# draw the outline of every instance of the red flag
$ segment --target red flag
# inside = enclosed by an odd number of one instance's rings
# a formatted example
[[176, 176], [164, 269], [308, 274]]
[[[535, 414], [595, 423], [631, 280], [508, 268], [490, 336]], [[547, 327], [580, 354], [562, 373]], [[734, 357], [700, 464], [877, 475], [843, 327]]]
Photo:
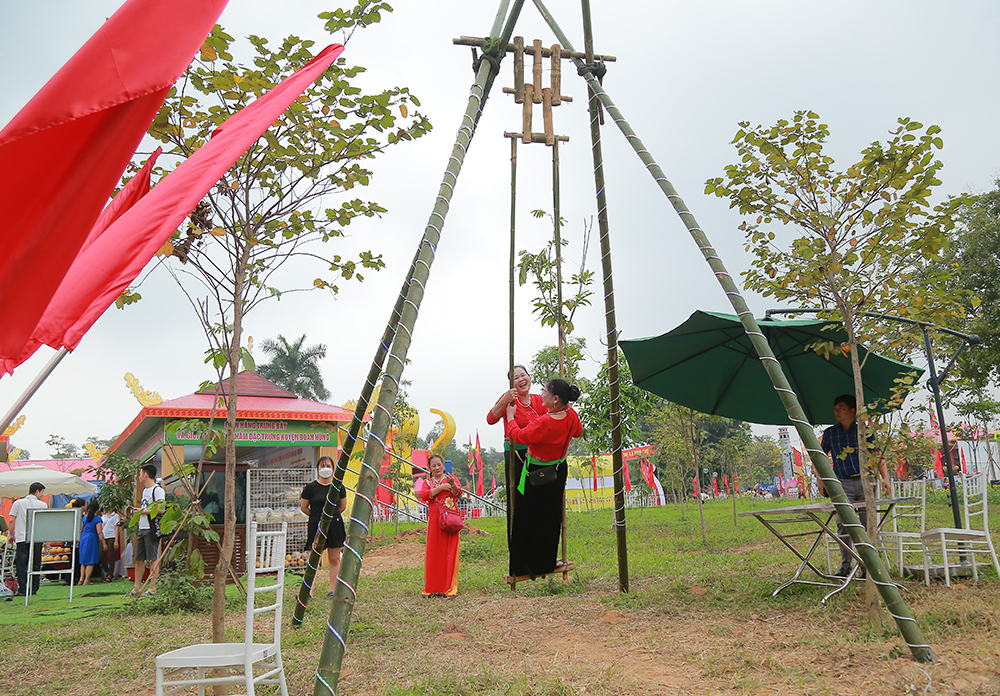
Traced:
[[495, 474], [493, 474], [492, 477], [491, 492], [490, 490], [491, 495], [495, 493], [496, 489], [496, 481]]
[[899, 458], [897, 472], [897, 477], [902, 480], [906, 478], [905, 469], [905, 464], [903, 456], [899, 454]]
[[481, 453], [481, 449], [478, 431], [477, 432], [475, 456], [477, 464], [477, 469], [478, 475], [476, 487], [476, 494], [480, 496], [484, 496], [483, 467]]
[[944, 478], [945, 474], [944, 473], [942, 461], [942, 456], [940, 450], [935, 451], [935, 458], [934, 462], [936, 474], [938, 478]]
[[623, 464], [624, 482], [626, 492], [631, 492], [632, 488], [629, 469], [628, 462], [623, 460]]
[[[0, 334], [0, 358], [17, 360], [77, 256], [169, 90], [187, 67], [226, 5], [226, 0], [128, 0], [0, 132], [0, 207], [4, 212], [4, 232], [0, 237], [0, 316], [4, 317], [4, 329]], [[100, 261], [119, 256], [114, 252]]]
[[784, 491], [783, 480], [782, 472], [779, 472], [779, 495], [784, 495]]
[[593, 482], [593, 490], [595, 493], [598, 489], [598, 479], [596, 461], [596, 456], [592, 454], [592, 460]]
[[802, 469], [803, 465], [803, 453], [794, 448], [793, 449], [793, 458], [795, 467]]
[[695, 476], [692, 481], [693, 488], [695, 497], [700, 496], [698, 476]]
[[966, 459], [964, 454], [964, 450], [960, 450], [961, 463], [962, 473], [966, 476], [968, 472], [967, 470]]
[[727, 474], [723, 474], [723, 480], [725, 487], [727, 495], [731, 494], [730, 493], [730, 488]]
[[713, 486], [714, 496], [717, 497], [719, 496], [718, 483], [718, 481], [717, 476], [713, 476], [712, 483], [713, 481]]
[[[112, 224], [144, 196], [149, 192], [151, 171], [158, 157], [162, 152], [162, 148], [157, 148], [148, 159], [140, 171], [128, 182], [114, 199], [105, 207], [80, 251], [80, 255]], [[37, 326], [18, 359], [12, 360], [0, 357], [0, 375], [13, 372], [14, 368], [29, 359], [43, 343], [36, 337], [40, 330]], [[52, 321], [52, 312], [48, 309], [39, 322], [39, 327], [48, 326]], [[50, 308], [57, 306], [66, 300], [57, 292], [50, 304]]]
[[330, 45], [302, 68], [223, 123], [213, 134], [212, 139], [161, 181], [153, 190], [107, 229], [73, 265], [59, 289], [59, 306], [54, 302], [46, 313], [53, 321], [37, 331], [37, 338], [47, 345], [75, 349], [85, 332], [126, 288], [201, 199], [238, 158], [281, 114], [344, 50], [341, 45]]
[[734, 489], [736, 494], [739, 494], [738, 477], [737, 473], [735, 471], [734, 474], [734, 481], [733, 479]]

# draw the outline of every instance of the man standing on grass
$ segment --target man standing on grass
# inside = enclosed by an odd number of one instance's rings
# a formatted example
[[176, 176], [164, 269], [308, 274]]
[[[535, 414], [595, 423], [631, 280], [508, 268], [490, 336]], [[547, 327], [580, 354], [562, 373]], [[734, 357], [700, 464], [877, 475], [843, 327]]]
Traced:
[[156, 582], [159, 571], [159, 559], [158, 537], [149, 517], [154, 503], [165, 500], [165, 491], [156, 481], [157, 470], [153, 464], [147, 464], [140, 468], [138, 482], [142, 489], [140, 508], [140, 514], [134, 559], [135, 559], [135, 585], [129, 596], [134, 597], [138, 596], [142, 590], [143, 578], [147, 564], [150, 568], [149, 584], [143, 595], [152, 595], [156, 593]]
[[[821, 442], [821, 448], [830, 457], [833, 470], [840, 482], [850, 503], [865, 503], [865, 497], [861, 475], [858, 448], [858, 429], [856, 421], [856, 398], [852, 395], [846, 394], [837, 397], [834, 402], [834, 416], [838, 424], [824, 430]], [[840, 567], [834, 574], [838, 577], [847, 577], [851, 571], [852, 555], [843, 544], [841, 548], [842, 562]], [[882, 480], [883, 491], [886, 497], [891, 496], [891, 484], [884, 459], [880, 458], [878, 469]], [[853, 544], [847, 530], [838, 518], [838, 535], [843, 543], [852, 548]], [[867, 526], [867, 516], [863, 508], [858, 511], [861, 525]], [[826, 496], [824, 484], [816, 472], [820, 495]], [[862, 566], [859, 576], [864, 577], [864, 569]], [[873, 438], [869, 436], [867, 441], [872, 442]]]
[[[10, 510], [11, 524], [9, 539], [14, 539], [16, 543], [15, 570], [18, 584], [17, 596], [23, 596], [27, 590], [28, 568], [30, 549], [30, 544], [27, 539], [27, 525], [28, 511], [32, 509], [43, 509], [48, 507], [46, 503], [40, 499], [44, 494], [45, 488], [43, 484], [36, 482], [29, 485], [29, 494], [13, 503]], [[41, 569], [42, 543], [36, 543], [32, 563], [32, 570], [36, 572]], [[40, 584], [40, 576], [35, 576], [32, 585], [32, 594], [37, 594]]]

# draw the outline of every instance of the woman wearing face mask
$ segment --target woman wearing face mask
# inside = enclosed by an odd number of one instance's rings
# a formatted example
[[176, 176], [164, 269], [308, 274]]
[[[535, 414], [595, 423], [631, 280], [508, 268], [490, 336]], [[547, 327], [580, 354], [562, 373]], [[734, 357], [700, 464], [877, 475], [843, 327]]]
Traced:
[[506, 410], [505, 432], [513, 442], [526, 445], [528, 450], [527, 463], [519, 480], [514, 482], [522, 496], [517, 502], [510, 534], [510, 546], [521, 550], [515, 566], [515, 557], [511, 556], [510, 575], [514, 577], [543, 575], [561, 570], [566, 560], [557, 560], [562, 517], [563, 497], [567, 475], [566, 453], [571, 439], [582, 435], [582, 426], [578, 416], [569, 404], [580, 397], [580, 389], [561, 379], [553, 379], [548, 382], [541, 396], [547, 413], [523, 428], [517, 423], [515, 406], [511, 403]]
[[423, 596], [453, 596], [457, 594], [459, 533], [447, 534], [441, 530], [438, 518], [440, 514], [439, 505], [455, 509], [457, 500], [462, 494], [462, 489], [455, 475], [445, 473], [444, 461], [440, 454], [431, 454], [428, 461], [430, 473], [429, 477], [417, 480], [416, 493], [429, 506], [427, 536], [425, 558], [425, 585]]
[[[487, 423], [491, 425], [504, 421], [506, 410], [511, 406], [514, 410], [514, 420], [519, 428], [526, 428], [531, 422], [548, 412], [541, 395], [530, 393], [531, 379], [524, 365], [515, 365], [513, 372], [513, 388], [504, 392], [487, 415]], [[511, 537], [512, 522], [523, 507], [523, 496], [517, 490], [528, 449], [526, 445], [512, 442], [509, 437], [505, 437], [504, 447], [505, 455], [505, 472], [508, 536], [510, 575], [516, 575], [514, 568], [523, 566], [523, 545], [513, 543]]]
[[[303, 513], [309, 516], [307, 540], [304, 551], [310, 551], [314, 542], [333, 478], [334, 471], [332, 458], [323, 455], [318, 462], [318, 478], [304, 487], [301, 495], [300, 508]], [[336, 586], [336, 580], [341, 560], [341, 551], [346, 539], [346, 532], [341, 513], [346, 509], [346, 497], [342, 485], [335, 485], [331, 500], [336, 501], [336, 507], [328, 529], [325, 546], [329, 568], [329, 590], [326, 597], [332, 597]], [[312, 587], [310, 593], [312, 597]]]

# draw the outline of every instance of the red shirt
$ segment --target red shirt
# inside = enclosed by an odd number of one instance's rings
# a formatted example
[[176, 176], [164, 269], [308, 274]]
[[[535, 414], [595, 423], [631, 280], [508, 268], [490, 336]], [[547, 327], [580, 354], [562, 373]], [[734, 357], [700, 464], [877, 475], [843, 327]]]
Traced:
[[553, 418], [550, 413], [533, 420], [525, 427], [520, 427], [515, 418], [505, 424], [505, 433], [516, 443], [528, 445], [530, 454], [541, 461], [562, 460], [565, 456], [569, 442], [572, 438], [582, 436], [582, 425], [576, 412], [571, 408], [567, 408], [565, 417], [561, 419]]
[[[529, 405], [526, 406], [520, 402], [519, 398], [514, 400], [516, 407], [514, 417], [514, 421], [522, 428], [526, 427], [530, 422], [547, 413], [547, 409], [543, 404], [541, 394], [529, 394]], [[491, 409], [487, 414], [486, 420], [488, 424], [493, 425], [504, 420], [504, 412], [502, 411], [499, 417], [494, 417]]]

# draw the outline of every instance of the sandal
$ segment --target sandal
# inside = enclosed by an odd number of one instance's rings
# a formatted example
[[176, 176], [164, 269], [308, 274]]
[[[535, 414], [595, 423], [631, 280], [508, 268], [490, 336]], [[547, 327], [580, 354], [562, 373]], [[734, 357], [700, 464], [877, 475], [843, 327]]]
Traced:
[[336, 594], [332, 591], [329, 591], [326, 596], [327, 596], [328, 599], [332, 599], [335, 595]]
[[133, 589], [128, 592], [126, 596], [128, 598], [137, 598], [139, 597], [139, 593], [138, 593]]
[[153, 597], [156, 595], [155, 591], [147, 590], [141, 594], [144, 597]]

